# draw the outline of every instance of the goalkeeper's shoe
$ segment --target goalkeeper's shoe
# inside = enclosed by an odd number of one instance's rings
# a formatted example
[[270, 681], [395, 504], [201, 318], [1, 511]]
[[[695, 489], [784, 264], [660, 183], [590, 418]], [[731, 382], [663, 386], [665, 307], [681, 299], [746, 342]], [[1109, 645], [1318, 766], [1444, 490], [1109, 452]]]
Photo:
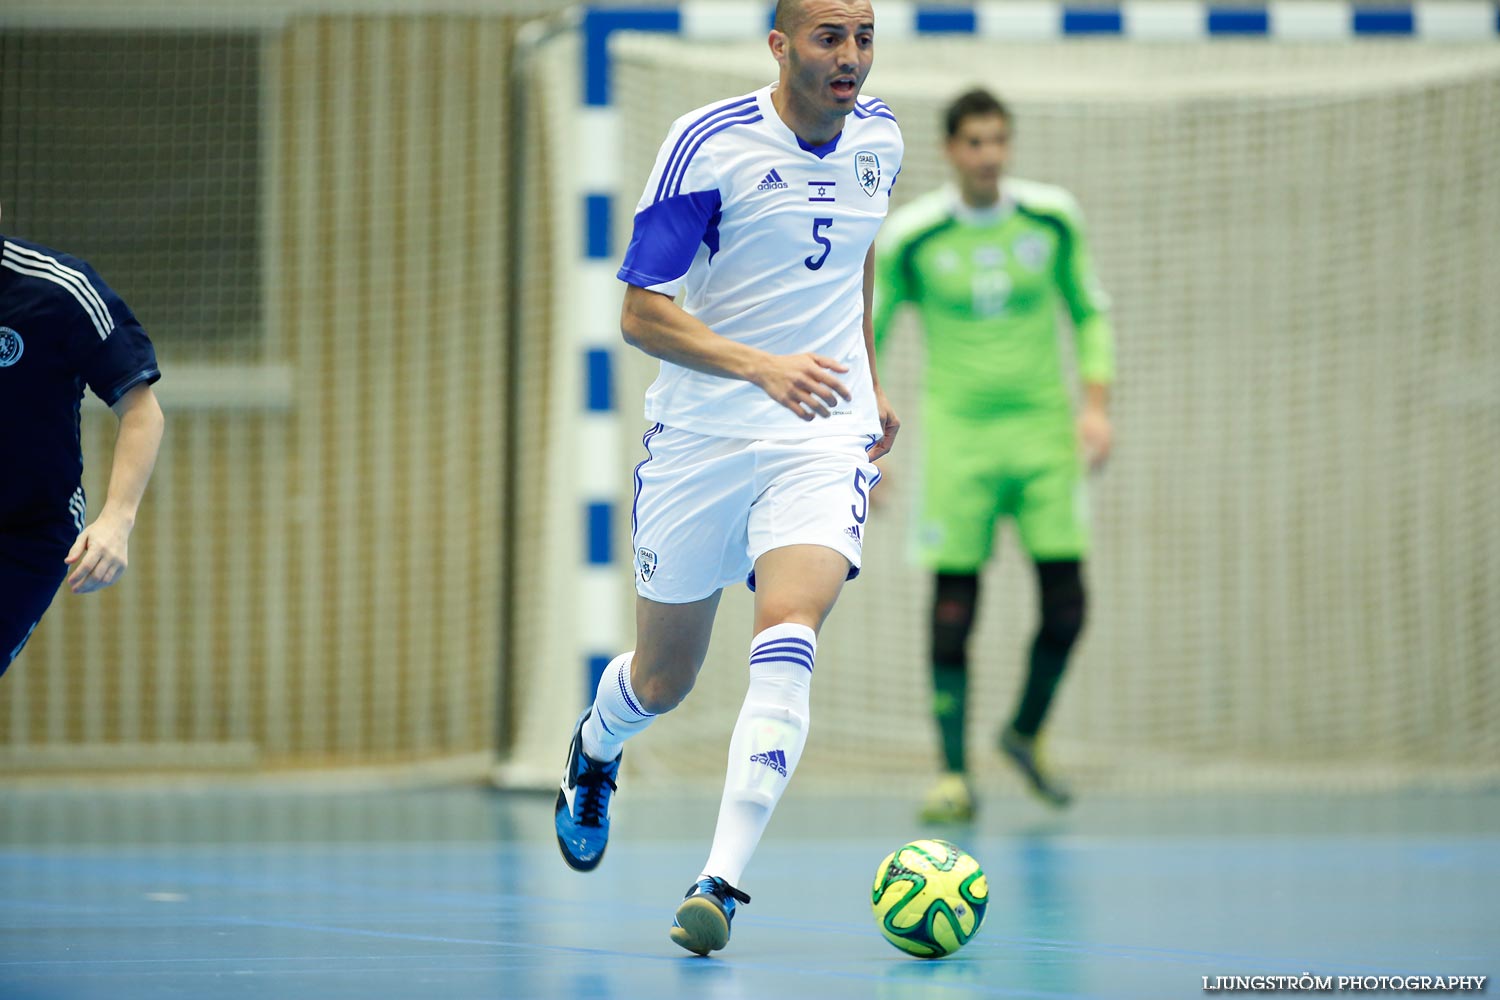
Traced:
[[1002, 752], [1020, 772], [1030, 790], [1045, 803], [1056, 808], [1066, 807], [1073, 800], [1070, 791], [1052, 775], [1040, 751], [1037, 737], [1027, 737], [1008, 725], [1000, 734], [999, 747]]
[[555, 806], [555, 825], [558, 845], [566, 863], [577, 871], [591, 871], [599, 865], [607, 846], [610, 824], [608, 812], [620, 764], [620, 758], [605, 762], [594, 760], [583, 751], [581, 733], [583, 724], [591, 712], [591, 708], [581, 715], [573, 732], [564, 776]]
[[731, 886], [722, 877], [706, 877], [700, 879], [690, 887], [683, 901], [678, 907], [670, 934], [671, 940], [686, 949], [699, 955], [722, 949], [728, 943], [731, 925], [737, 903], [750, 903], [750, 896]]
[[942, 824], [964, 824], [973, 821], [975, 814], [975, 806], [971, 790], [965, 775], [959, 772], [948, 772], [928, 792], [920, 812], [920, 820], [925, 823]]

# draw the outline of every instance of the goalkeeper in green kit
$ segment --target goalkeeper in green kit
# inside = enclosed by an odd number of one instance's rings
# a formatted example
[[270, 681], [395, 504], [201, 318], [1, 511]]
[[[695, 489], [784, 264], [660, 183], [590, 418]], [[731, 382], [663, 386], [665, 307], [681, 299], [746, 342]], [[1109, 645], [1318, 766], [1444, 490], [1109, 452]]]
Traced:
[[[1083, 466], [1099, 467], [1110, 452], [1112, 431], [1106, 405], [1113, 372], [1113, 335], [1106, 315], [1107, 299], [1096, 283], [1073, 197], [1059, 188], [1004, 176], [1010, 150], [1012, 116], [1005, 104], [984, 90], [958, 96], [946, 112], [946, 151], [958, 184], [926, 194], [890, 216], [877, 244], [874, 328], [877, 350], [884, 345], [894, 311], [905, 301], [916, 306], [925, 335], [924, 462], [918, 549], [936, 577], [930, 629], [934, 703], [947, 772], [926, 798], [923, 820], [960, 823], [973, 817], [974, 803], [966, 772], [964, 737], [968, 641], [974, 623], [980, 570], [991, 555], [998, 520], [1013, 517], [1022, 544], [1035, 563], [1041, 619], [1030, 650], [1029, 671], [1013, 717], [1000, 733], [999, 747], [1041, 799], [1060, 808], [1070, 796], [1038, 755], [1037, 739], [1085, 617], [1086, 598], [1081, 565], [1089, 544]], [[1064, 309], [1072, 321], [1082, 401], [1077, 415], [1063, 372], [1057, 319]]]

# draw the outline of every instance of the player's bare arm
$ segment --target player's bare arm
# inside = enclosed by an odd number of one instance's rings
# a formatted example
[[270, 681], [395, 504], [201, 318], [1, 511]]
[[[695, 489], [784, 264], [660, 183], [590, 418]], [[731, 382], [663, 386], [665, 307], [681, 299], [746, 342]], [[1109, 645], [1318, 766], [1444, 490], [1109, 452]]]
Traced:
[[1079, 437], [1090, 468], [1096, 471], [1102, 467], [1108, 458], [1113, 442], [1112, 424], [1108, 415], [1108, 385], [1100, 382], [1084, 382], [1083, 387], [1083, 402], [1077, 421]]
[[890, 451], [900, 427], [900, 422], [884, 393], [879, 380], [874, 342], [873, 313], [873, 300], [875, 284], [875, 249], [873, 244], [868, 251], [864, 262], [863, 293], [863, 316], [862, 327], [877, 407], [882, 429], [882, 438], [869, 452], [871, 461], [879, 459]]
[[812, 353], [776, 355], [722, 337], [663, 294], [627, 284], [621, 319], [622, 336], [629, 345], [659, 359], [707, 374], [750, 382], [805, 421], [828, 416], [840, 399], [851, 400], [850, 390], [834, 375], [849, 369], [836, 360]]
[[65, 560], [74, 567], [66, 582], [74, 594], [85, 594], [108, 587], [121, 577], [128, 565], [128, 542], [140, 504], [154, 467], [164, 427], [163, 413], [150, 386], [143, 383], [128, 392], [111, 407], [120, 420], [106, 500], [98, 517], [79, 534]]

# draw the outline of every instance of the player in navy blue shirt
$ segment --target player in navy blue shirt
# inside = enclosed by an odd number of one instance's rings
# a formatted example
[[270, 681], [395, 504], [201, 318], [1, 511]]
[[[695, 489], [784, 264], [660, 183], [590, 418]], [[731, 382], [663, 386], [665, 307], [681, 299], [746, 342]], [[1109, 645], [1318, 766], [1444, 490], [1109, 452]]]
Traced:
[[[30, 242], [0, 235], [0, 675], [16, 659], [65, 577], [73, 594], [85, 594], [112, 585], [127, 568], [129, 536], [157, 455], [164, 419], [151, 387], [160, 377], [153, 346], [130, 309], [84, 260]], [[80, 409], [85, 385], [110, 406], [120, 420], [105, 503], [94, 521], [88, 524], [81, 475]]]

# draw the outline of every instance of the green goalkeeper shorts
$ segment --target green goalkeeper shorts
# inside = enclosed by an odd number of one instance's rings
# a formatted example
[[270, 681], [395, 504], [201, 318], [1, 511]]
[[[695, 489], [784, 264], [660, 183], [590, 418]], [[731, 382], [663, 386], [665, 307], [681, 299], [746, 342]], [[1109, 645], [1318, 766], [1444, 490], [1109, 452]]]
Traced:
[[1037, 561], [1081, 559], [1088, 550], [1088, 513], [1085, 476], [1072, 417], [1068, 414], [1028, 414], [976, 420], [945, 415], [930, 408], [926, 413], [923, 480], [917, 546], [920, 559], [933, 570], [952, 572], [976, 571], [991, 557], [998, 522], [1003, 518], [1014, 518], [1022, 546]]

